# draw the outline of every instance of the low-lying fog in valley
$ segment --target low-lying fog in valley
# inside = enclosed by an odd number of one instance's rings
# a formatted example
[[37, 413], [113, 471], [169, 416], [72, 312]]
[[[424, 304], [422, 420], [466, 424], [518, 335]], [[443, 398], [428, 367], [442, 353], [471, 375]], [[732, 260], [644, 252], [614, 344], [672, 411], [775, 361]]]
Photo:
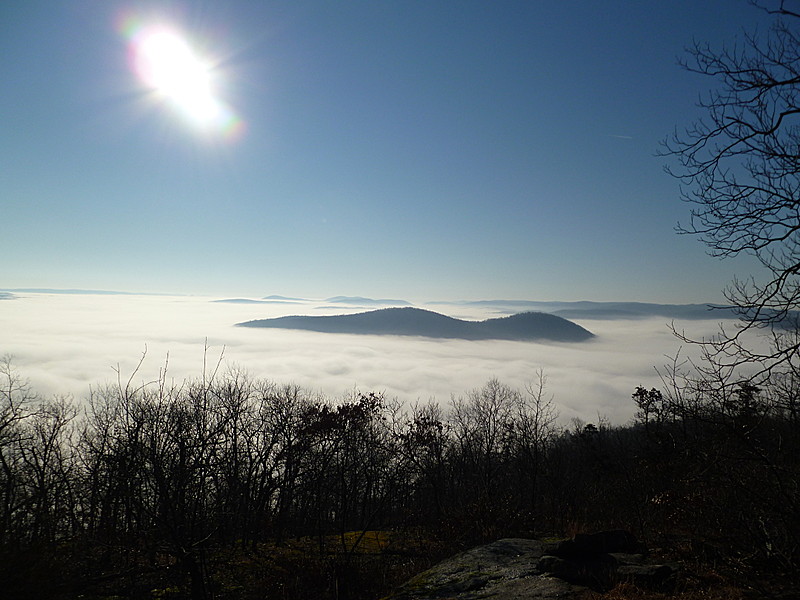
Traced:
[[[671, 332], [669, 317], [607, 320], [573, 319], [598, 337], [581, 343], [549, 343], [431, 339], [415, 337], [350, 335], [235, 327], [237, 322], [295, 314], [326, 315], [360, 312], [377, 307], [335, 305], [321, 301], [277, 301], [258, 303], [214, 302], [220, 298], [131, 295], [17, 293], [0, 302], [0, 354], [11, 354], [17, 370], [41, 395], [70, 395], [77, 400], [87, 399], [92, 387], [117, 382], [117, 367], [123, 384], [132, 376], [134, 384], [153, 380], [167, 364], [168, 380], [202, 377], [204, 363], [209, 374], [220, 360], [220, 372], [233, 367], [245, 370], [251, 377], [268, 379], [280, 384], [293, 383], [336, 399], [354, 391], [382, 393], [408, 403], [433, 399], [444, 403], [495, 378], [521, 390], [543, 369], [548, 387], [564, 423], [575, 417], [594, 422], [600, 415], [616, 423], [626, 423], [635, 411], [630, 397], [636, 386], [660, 387], [657, 371], [679, 351], [688, 352]], [[479, 320], [508, 314], [498, 307], [440, 303], [414, 305], [462, 319]], [[675, 322], [675, 326], [698, 338], [717, 332], [718, 319]], [[133, 374], [144, 352], [145, 359], [139, 371]]]

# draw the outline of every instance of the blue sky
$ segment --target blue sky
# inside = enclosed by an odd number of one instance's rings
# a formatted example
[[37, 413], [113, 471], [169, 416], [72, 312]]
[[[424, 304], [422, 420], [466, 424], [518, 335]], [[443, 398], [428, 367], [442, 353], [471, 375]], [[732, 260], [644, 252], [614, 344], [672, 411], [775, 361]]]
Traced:
[[[698, 240], [674, 234], [675, 223], [687, 220], [689, 207], [680, 201], [678, 183], [663, 172], [665, 159], [655, 156], [661, 139], [700, 116], [695, 102], [711, 82], [681, 70], [675, 61], [694, 38], [718, 46], [749, 28], [767, 26], [770, 20], [743, 0], [519, 1], [278, 2], [260, 1], [200, 2], [28, 1], [0, 6], [0, 223], [0, 286], [103, 289], [230, 296], [298, 295], [318, 298], [339, 294], [426, 300], [496, 298], [546, 300], [717, 301], [733, 274], [747, 274], [752, 264], [709, 258]], [[200, 130], [144, 84], [131, 67], [125, 22], [168, 24], [183, 33], [197, 54], [213, 61], [218, 95], [242, 126], [238, 136]]]

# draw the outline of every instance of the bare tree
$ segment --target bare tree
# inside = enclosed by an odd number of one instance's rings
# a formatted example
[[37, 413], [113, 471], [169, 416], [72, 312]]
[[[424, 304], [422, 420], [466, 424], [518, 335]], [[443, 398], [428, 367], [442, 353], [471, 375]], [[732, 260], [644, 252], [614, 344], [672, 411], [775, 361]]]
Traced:
[[53, 543], [73, 532], [77, 527], [77, 516], [75, 512], [74, 481], [75, 460], [72, 451], [73, 421], [78, 411], [67, 398], [55, 398], [41, 404], [31, 418], [26, 421], [21, 441], [20, 448], [29, 504], [28, 509], [30, 516], [29, 530], [32, 540]]
[[449, 469], [447, 454], [450, 444], [449, 431], [440, 405], [434, 402], [429, 403], [412, 407], [409, 419], [402, 431], [397, 432], [399, 452], [406, 468], [403, 474], [409, 489], [406, 500], [413, 502], [411, 509], [414, 513], [415, 518], [438, 524], [444, 516], [446, 511], [447, 476]]
[[487, 499], [495, 494], [497, 478], [501, 469], [500, 456], [508, 450], [508, 436], [521, 399], [520, 393], [493, 377], [481, 388], [470, 391], [466, 398], [453, 399], [450, 418], [453, 431], [467, 473], [471, 473], [474, 478], [475, 491]]
[[514, 439], [516, 463], [518, 471], [519, 492], [518, 497], [522, 503], [531, 527], [537, 527], [541, 510], [540, 503], [541, 490], [540, 486], [543, 472], [545, 468], [546, 456], [549, 445], [557, 433], [556, 422], [558, 415], [551, 396], [546, 393], [547, 378], [542, 369], [536, 371], [536, 378], [526, 385], [526, 395], [522, 396], [516, 410], [516, 418], [514, 422]]
[[[680, 232], [698, 236], [708, 247], [711, 255], [723, 258], [746, 254], [755, 257], [763, 267], [763, 273], [734, 281], [726, 291], [726, 298], [738, 309], [743, 321], [734, 332], [722, 331], [714, 340], [704, 342], [710, 358], [730, 364], [757, 363], [763, 375], [778, 365], [797, 362], [800, 344], [796, 336], [787, 337], [779, 331], [788, 324], [795, 329], [800, 301], [800, 116], [800, 13], [791, 6], [796, 2], [755, 3], [775, 18], [767, 33], [748, 33], [733, 45], [717, 50], [704, 43], [694, 43], [683, 66], [688, 70], [711, 78], [717, 85], [700, 102], [706, 117], [665, 141], [662, 153], [677, 160], [677, 166], [669, 166], [668, 171], [683, 182], [682, 198], [693, 206], [690, 224], [678, 227]], [[775, 343], [767, 350], [756, 350], [746, 339], [745, 331], [777, 325]]]
[[680, 333], [681, 339], [701, 346], [701, 360], [668, 368], [665, 393], [638, 389], [635, 395], [645, 425], [654, 425], [654, 418], [674, 422], [656, 428], [679, 440], [683, 464], [697, 466], [682, 479], [692, 481], [691, 489], [716, 489], [715, 502], [695, 500], [698, 529], [728, 523], [734, 503], [742, 507], [736, 527], [746, 533], [734, 542], [750, 552], [771, 556], [794, 568], [799, 563], [797, 545], [786, 540], [797, 536], [797, 467], [788, 450], [796, 444], [797, 384], [800, 379], [800, 3], [795, 0], [758, 0], [751, 3], [773, 18], [768, 31], [746, 33], [733, 45], [719, 49], [695, 42], [683, 67], [713, 80], [717, 86], [700, 102], [706, 117], [666, 141], [662, 152], [678, 162], [668, 170], [683, 182], [682, 198], [693, 206], [690, 223], [678, 231], [700, 237], [714, 257], [753, 256], [763, 267], [746, 278], [735, 280], [726, 291], [726, 299], [737, 308], [742, 320], [734, 330], [722, 329], [713, 339], [696, 341]]
[[18, 522], [22, 517], [22, 509], [25, 502], [21, 469], [22, 459], [19, 442], [24, 433], [24, 421], [30, 414], [30, 405], [38, 398], [31, 389], [28, 381], [22, 378], [14, 367], [11, 355], [4, 355], [0, 360], [0, 543], [20, 541]]

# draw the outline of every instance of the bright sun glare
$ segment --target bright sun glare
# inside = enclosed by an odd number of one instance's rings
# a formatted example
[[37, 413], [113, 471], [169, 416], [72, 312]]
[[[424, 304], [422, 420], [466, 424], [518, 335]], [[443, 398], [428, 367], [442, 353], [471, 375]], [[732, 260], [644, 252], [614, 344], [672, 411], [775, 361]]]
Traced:
[[138, 19], [126, 18], [121, 28], [129, 41], [129, 54], [132, 68], [142, 82], [157, 98], [168, 103], [201, 130], [219, 133], [229, 138], [237, 137], [242, 128], [242, 122], [227, 105], [219, 99], [214, 85], [218, 75], [211, 61], [198, 55], [192, 47], [187, 37], [173, 28], [161, 23], [144, 24]]

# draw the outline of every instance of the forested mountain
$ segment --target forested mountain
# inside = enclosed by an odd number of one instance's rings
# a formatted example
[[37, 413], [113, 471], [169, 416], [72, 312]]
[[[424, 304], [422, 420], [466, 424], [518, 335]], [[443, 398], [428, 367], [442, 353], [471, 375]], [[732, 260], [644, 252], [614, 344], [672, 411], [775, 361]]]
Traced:
[[306, 330], [319, 332], [334, 333], [385, 335], [399, 335], [474, 340], [497, 339], [526, 341], [541, 340], [572, 342], [583, 341], [593, 337], [592, 333], [576, 324], [561, 317], [544, 313], [525, 312], [507, 317], [476, 321], [468, 321], [457, 319], [431, 311], [409, 307], [383, 309], [349, 315], [321, 316], [291, 316], [242, 322], [239, 326]]

